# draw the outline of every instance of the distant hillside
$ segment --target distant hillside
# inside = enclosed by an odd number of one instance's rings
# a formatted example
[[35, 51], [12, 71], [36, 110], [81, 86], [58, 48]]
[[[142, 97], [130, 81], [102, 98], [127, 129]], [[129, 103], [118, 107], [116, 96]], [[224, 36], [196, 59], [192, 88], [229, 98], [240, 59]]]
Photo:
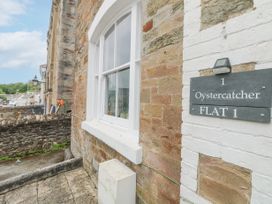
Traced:
[[4, 84], [0, 84], [0, 94], [11, 94], [22, 93], [38, 91], [39, 90], [39, 86], [33, 86], [35, 85], [31, 82], [27, 83], [20, 83]]

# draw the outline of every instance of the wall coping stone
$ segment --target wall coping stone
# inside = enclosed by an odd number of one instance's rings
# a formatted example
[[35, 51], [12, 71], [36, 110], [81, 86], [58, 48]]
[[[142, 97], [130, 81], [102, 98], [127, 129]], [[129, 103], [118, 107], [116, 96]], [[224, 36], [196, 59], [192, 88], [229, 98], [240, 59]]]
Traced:
[[0, 195], [10, 191], [18, 188], [24, 185], [42, 180], [56, 175], [64, 172], [73, 170], [82, 166], [83, 165], [82, 158], [75, 158], [68, 160], [55, 164], [49, 166], [44, 168], [38, 169], [34, 171], [10, 178], [0, 182]]
[[0, 112], [3, 110], [15, 110], [26, 109], [37, 108], [44, 107], [44, 105], [33, 105], [31, 106], [21, 106], [7, 107], [0, 107]]
[[0, 128], [7, 127], [12, 127], [24, 124], [38, 123], [45, 122], [60, 120], [70, 119], [71, 118], [71, 114], [51, 114], [49, 115], [28, 115], [12, 119], [4, 119], [0, 120]]

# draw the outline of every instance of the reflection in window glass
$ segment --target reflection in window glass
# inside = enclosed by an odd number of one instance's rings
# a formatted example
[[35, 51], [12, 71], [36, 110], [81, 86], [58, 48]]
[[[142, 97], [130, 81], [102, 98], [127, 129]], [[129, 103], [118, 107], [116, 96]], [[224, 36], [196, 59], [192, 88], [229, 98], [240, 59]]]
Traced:
[[121, 65], [129, 62], [130, 60], [130, 56], [131, 38], [131, 15], [129, 14], [127, 14], [117, 21], [117, 26], [116, 30], [117, 34], [116, 39], [117, 37], [116, 58], [116, 66], [120, 66]]
[[105, 75], [106, 82], [105, 105], [105, 114], [116, 117], [125, 119], [129, 119], [129, 93], [130, 71], [129, 66], [124, 69], [120, 66], [130, 62], [131, 44], [131, 13], [129, 13], [120, 18], [106, 33], [104, 37], [103, 63], [103, 70], [106, 71], [110, 70], [114, 68], [122, 69], [123, 70], [117, 70], [113, 73]]
[[103, 60], [104, 64], [103, 67], [105, 71], [108, 70], [112, 69], [114, 66], [114, 33], [114, 26], [112, 26], [107, 32], [105, 36], [104, 47], [104, 56]]
[[126, 69], [119, 72], [118, 73], [118, 117], [126, 119], [128, 119], [129, 103], [129, 69]]
[[115, 116], [116, 98], [116, 74], [111, 74], [106, 76], [106, 85], [105, 106], [105, 114]]

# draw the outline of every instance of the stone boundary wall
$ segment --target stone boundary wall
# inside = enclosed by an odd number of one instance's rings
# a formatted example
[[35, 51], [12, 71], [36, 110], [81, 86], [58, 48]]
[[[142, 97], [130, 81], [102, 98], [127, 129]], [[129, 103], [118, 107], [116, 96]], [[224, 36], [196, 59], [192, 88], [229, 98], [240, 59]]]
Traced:
[[[245, 8], [237, 16], [236, 7], [227, 7], [231, 1], [227, 0], [215, 1], [185, 0], [184, 45], [183, 82], [182, 143], [181, 202], [182, 203], [199, 203], [203, 204], [214, 203], [272, 203], [272, 133], [272, 124], [262, 124], [250, 122], [194, 116], [189, 114], [190, 78], [207, 75], [203, 70], [214, 66], [215, 60], [225, 57], [229, 58], [233, 67], [239, 67], [239, 71], [246, 71], [272, 68], [272, 56], [271, 52], [272, 46], [272, 18], [271, 14], [272, 6], [272, 0], [253, 0], [254, 6], [248, 10], [249, 0], [240, 0], [238, 4]], [[212, 19], [222, 15], [224, 22], [210, 25], [206, 28], [201, 30], [203, 16], [207, 14], [203, 9], [213, 9], [217, 7], [229, 13], [207, 16]], [[224, 16], [232, 16], [233, 12], [236, 17], [224, 18]], [[235, 181], [244, 181], [239, 183], [235, 186]], [[245, 197], [242, 201], [237, 199]], [[213, 6], [207, 5], [214, 2]], [[203, 183], [202, 177], [207, 182]]]
[[0, 107], [0, 125], [2, 121], [7, 119], [13, 121], [21, 118], [27, 115], [39, 114], [43, 114], [44, 112], [44, 106], [42, 105], [39, 105], [35, 106], [30, 106], [12, 107]]
[[19, 154], [23, 154], [30, 151], [34, 151], [44, 149], [49, 149], [53, 143], [62, 143], [70, 140], [71, 126], [71, 119], [70, 115], [26, 115], [13, 120], [9, 119], [3, 119], [0, 123], [0, 156], [15, 156]]

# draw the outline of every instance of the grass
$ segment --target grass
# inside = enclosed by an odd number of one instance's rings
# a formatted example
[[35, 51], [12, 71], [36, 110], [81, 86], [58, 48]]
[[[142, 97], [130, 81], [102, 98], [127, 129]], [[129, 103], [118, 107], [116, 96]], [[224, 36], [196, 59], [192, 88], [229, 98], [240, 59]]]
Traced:
[[66, 142], [62, 143], [56, 143], [51, 146], [51, 151], [57, 151], [62, 150], [67, 148], [70, 144], [67, 140]]
[[69, 147], [70, 143], [69, 141], [66, 141], [62, 143], [55, 143], [51, 145], [50, 149], [36, 149], [30, 150], [26, 152], [18, 153], [14, 156], [0, 156], [0, 162], [3, 161], [8, 161], [20, 159], [27, 157], [34, 156], [36, 156], [44, 154], [48, 154], [54, 152], [60, 151], [65, 149]]
[[0, 161], [9, 161], [14, 159], [8, 156], [0, 156]]

